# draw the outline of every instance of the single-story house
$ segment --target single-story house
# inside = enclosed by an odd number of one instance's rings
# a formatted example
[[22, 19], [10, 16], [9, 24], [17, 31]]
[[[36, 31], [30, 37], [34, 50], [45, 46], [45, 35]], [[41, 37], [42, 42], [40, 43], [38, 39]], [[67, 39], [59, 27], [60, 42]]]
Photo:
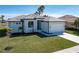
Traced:
[[47, 36], [52, 35], [58, 35], [63, 34], [63, 33], [65, 29], [65, 21], [60, 19], [54, 18], [56, 17], [46, 16], [42, 16], [34, 14], [29, 14], [31, 15], [23, 15], [11, 18], [10, 17], [7, 21], [8, 25], [9, 28], [13, 28], [14, 29], [9, 32], [14, 33], [31, 33], [36, 32], [41, 33], [45, 35], [49, 35]]

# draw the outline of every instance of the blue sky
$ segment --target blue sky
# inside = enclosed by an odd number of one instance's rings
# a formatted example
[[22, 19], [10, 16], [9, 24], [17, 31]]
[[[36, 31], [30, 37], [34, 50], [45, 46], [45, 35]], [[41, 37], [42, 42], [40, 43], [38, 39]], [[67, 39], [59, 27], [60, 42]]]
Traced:
[[[40, 5], [0, 5], [0, 16], [2, 14], [6, 16], [7, 17], [11, 17], [19, 15], [28, 14], [34, 13], [37, 9], [39, 6]], [[44, 14], [51, 15], [57, 17], [55, 16], [59, 17], [58, 16], [66, 15], [66, 14], [79, 16], [79, 5], [45, 5], [45, 7]]]

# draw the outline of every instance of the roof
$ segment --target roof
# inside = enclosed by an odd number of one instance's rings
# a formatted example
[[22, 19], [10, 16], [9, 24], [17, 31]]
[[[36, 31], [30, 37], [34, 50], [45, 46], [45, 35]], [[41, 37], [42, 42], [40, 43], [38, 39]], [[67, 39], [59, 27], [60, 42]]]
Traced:
[[28, 20], [38, 18], [44, 18], [42, 16], [34, 14], [30, 14], [28, 15], [22, 15], [11, 18], [10, 18], [6, 21], [20, 21], [22, 19], [30, 19]]
[[10, 18], [6, 21], [20, 21], [22, 19], [30, 19], [28, 20], [34, 19], [35, 21], [35, 18], [40, 18], [44, 21], [63, 21], [65, 20], [58, 19], [54, 17], [48, 16], [42, 16], [34, 14], [30, 14], [28, 15], [22, 15], [11, 18]]
[[66, 21], [64, 20], [53, 17], [49, 16], [47, 17], [46, 17], [42, 20], [45, 21]]

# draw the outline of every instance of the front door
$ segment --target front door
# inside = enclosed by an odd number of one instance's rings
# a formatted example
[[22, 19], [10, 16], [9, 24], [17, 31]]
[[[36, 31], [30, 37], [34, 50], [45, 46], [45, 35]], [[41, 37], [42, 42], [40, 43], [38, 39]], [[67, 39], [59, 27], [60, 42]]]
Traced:
[[39, 19], [37, 22], [37, 30], [41, 30], [41, 21]]

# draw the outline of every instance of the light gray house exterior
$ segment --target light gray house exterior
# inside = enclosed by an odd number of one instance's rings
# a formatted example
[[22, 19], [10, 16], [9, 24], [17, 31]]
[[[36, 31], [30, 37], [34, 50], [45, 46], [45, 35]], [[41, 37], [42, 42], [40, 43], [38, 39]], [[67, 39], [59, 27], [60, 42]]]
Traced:
[[7, 22], [8, 24], [9, 29], [10, 28], [12, 28], [14, 29], [9, 32], [14, 33], [30, 33], [37, 32], [48, 36], [53, 35], [58, 35], [63, 34], [63, 33], [65, 29], [65, 21], [60, 19], [54, 18], [56, 17], [46, 16], [42, 16], [34, 14], [29, 14], [31, 15], [23, 15], [12, 18], [9, 18]]

